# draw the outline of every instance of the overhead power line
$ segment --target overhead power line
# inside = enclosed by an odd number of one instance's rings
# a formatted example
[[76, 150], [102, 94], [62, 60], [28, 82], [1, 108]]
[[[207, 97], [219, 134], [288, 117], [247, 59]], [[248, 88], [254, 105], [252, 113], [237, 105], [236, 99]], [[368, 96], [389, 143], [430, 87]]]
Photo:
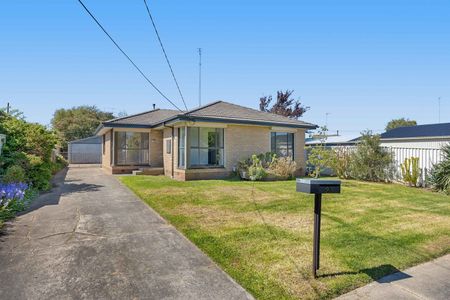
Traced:
[[186, 109], [187, 111], [188, 109], [186, 103], [180, 88], [177, 80], [170, 62], [164, 47], [158, 31], [155, 23], [153, 18], [146, 0], [144, 0], [144, 4], [145, 4], [148, 15], [150, 19], [155, 32], [162, 50], [171, 73], [179, 93], [182, 100]]
[[163, 94], [161, 90], [156, 87], [156, 86], [143, 72], [126, 53], [111, 36], [106, 30], [100, 23], [97, 19], [91, 12], [84, 4], [81, 0], [78, 0], [78, 1], [89, 15], [114, 44], [119, 50], [129, 61], [142, 76], [159, 94], [173, 106], [180, 111], [182, 111], [177, 105], [170, 100], [167, 96]]

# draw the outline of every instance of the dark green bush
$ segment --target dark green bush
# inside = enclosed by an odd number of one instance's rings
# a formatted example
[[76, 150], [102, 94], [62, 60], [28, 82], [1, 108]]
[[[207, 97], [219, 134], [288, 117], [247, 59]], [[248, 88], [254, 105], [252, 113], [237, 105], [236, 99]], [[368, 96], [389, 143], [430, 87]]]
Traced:
[[51, 165], [52, 169], [52, 174], [56, 174], [59, 171], [66, 167], [67, 167], [68, 163], [61, 155], [57, 155], [54, 162], [53, 161]]
[[355, 151], [351, 153], [350, 160], [350, 176], [355, 179], [369, 181], [382, 182], [391, 181], [393, 177], [393, 156], [389, 151], [380, 146], [380, 139], [379, 135], [372, 135], [370, 131], [363, 133]]
[[450, 145], [445, 145], [442, 149], [444, 158], [441, 162], [433, 166], [430, 176], [429, 181], [435, 190], [444, 192], [450, 195]]
[[62, 162], [51, 162], [52, 150], [56, 147], [57, 139], [55, 133], [44, 126], [36, 123], [30, 123], [19, 117], [13, 116], [0, 112], [0, 133], [6, 134], [6, 142], [3, 148], [2, 155], [0, 158], [0, 174], [6, 175], [8, 169], [13, 166], [20, 166], [25, 172], [25, 180], [37, 189], [46, 190], [50, 188], [50, 181], [52, 173], [56, 172], [58, 168], [63, 166]]
[[13, 165], [9, 167], [8, 167], [3, 178], [3, 182], [8, 183], [12, 183], [25, 182], [27, 181], [24, 169], [21, 166], [17, 165]]
[[27, 173], [31, 183], [36, 188], [40, 190], [47, 190], [51, 187], [50, 182], [52, 175], [52, 166], [51, 162], [43, 161], [40, 157], [33, 155], [27, 155], [28, 163], [29, 163], [28, 167], [28, 171]]

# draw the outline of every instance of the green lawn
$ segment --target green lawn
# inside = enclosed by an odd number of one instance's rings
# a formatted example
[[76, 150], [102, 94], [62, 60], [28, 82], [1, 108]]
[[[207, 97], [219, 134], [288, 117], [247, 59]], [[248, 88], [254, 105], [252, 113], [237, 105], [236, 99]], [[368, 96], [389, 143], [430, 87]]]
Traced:
[[208, 255], [238, 282], [258, 299], [306, 299], [329, 298], [342, 294], [398, 269], [403, 269], [445, 254], [450, 253], [450, 197], [428, 191], [391, 184], [368, 183], [355, 181], [344, 181], [341, 194], [323, 195], [320, 278], [314, 279], [311, 274], [313, 215], [313, 196], [295, 193], [295, 181], [269, 182], [248, 182], [225, 180], [178, 182], [162, 176], [123, 176], [120, 180], [172, 224]]

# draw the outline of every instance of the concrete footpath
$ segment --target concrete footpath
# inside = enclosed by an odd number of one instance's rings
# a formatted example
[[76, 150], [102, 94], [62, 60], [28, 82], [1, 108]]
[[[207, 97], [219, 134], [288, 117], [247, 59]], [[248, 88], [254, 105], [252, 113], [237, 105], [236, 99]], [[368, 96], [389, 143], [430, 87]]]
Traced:
[[0, 299], [252, 299], [251, 295], [235, 282], [195, 246], [111, 175], [107, 175], [99, 167], [71, 168], [56, 177], [57, 187], [37, 199], [28, 211], [7, 224], [0, 234]]
[[426, 263], [413, 267], [402, 272], [395, 273], [382, 278], [370, 284], [355, 290], [338, 298], [340, 300], [367, 299], [378, 299], [382, 300], [399, 299], [427, 299], [446, 300], [450, 299], [450, 254]]

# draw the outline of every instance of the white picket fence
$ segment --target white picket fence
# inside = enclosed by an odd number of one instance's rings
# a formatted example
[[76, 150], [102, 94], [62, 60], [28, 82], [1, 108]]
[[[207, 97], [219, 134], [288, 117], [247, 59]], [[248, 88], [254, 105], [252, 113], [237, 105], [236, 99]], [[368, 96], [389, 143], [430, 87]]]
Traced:
[[[401, 169], [401, 165], [405, 160], [406, 158], [417, 157], [419, 158], [419, 167], [421, 171], [419, 182], [421, 186], [426, 186], [426, 179], [430, 171], [434, 165], [442, 161], [443, 157], [443, 153], [441, 149], [419, 148], [391, 147], [383, 147], [392, 153], [394, 159], [395, 177], [396, 180], [400, 181], [402, 180]], [[332, 149], [340, 148], [350, 152], [355, 150], [357, 146], [344, 145], [346, 146], [331, 146]], [[309, 151], [305, 151], [306, 157], [308, 152]]]

